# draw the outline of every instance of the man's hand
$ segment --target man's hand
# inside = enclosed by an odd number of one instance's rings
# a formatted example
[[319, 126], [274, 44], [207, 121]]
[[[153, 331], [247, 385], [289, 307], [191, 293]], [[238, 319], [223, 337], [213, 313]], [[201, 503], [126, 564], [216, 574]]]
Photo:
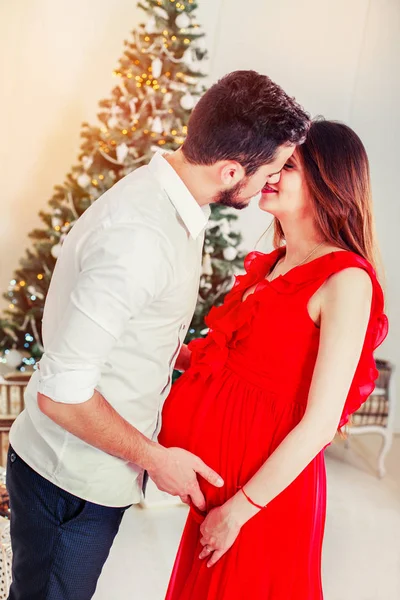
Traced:
[[160, 490], [175, 496], [179, 495], [182, 501], [188, 504], [192, 502], [199, 510], [204, 511], [206, 507], [205, 499], [200, 489], [196, 474], [200, 474], [203, 478], [216, 487], [221, 487], [225, 484], [220, 476], [195, 455], [181, 448], [165, 448], [158, 446], [157, 456], [153, 467], [147, 470], [151, 478]]

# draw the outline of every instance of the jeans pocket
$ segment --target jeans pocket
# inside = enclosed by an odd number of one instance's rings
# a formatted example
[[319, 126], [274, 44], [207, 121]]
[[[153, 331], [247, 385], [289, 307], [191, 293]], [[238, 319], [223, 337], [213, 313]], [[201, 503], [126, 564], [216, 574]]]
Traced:
[[84, 500], [64, 492], [59, 498], [57, 504], [57, 518], [61, 526], [68, 526], [80, 520], [85, 514], [88, 502]]

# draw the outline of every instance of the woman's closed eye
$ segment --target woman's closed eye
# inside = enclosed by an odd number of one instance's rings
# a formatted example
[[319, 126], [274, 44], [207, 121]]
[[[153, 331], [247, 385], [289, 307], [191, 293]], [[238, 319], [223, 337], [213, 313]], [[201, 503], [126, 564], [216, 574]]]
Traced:
[[294, 168], [294, 164], [290, 162], [288, 162], [284, 165], [283, 169], [288, 170], [290, 170]]

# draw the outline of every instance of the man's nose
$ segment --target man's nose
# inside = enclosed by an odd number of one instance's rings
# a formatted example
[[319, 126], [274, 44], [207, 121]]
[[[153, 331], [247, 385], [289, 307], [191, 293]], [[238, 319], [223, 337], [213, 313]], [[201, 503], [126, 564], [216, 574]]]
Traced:
[[279, 180], [280, 182], [281, 172], [274, 174], [268, 177], [267, 182], [267, 183], [271, 184], [275, 184], [279, 182]]

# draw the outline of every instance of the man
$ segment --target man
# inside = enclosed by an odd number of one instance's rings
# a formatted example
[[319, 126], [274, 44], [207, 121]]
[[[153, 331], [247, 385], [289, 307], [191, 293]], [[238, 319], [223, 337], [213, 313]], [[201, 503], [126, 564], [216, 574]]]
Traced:
[[26, 409], [18, 418], [12, 430], [7, 474], [11, 505], [11, 529], [14, 557], [10, 600], [90, 600], [126, 507], [139, 501], [145, 469], [160, 489], [194, 503], [201, 511], [205, 502], [197, 481], [197, 473], [218, 487], [224, 483], [201, 459], [179, 448], [166, 449], [155, 442], [160, 426], [160, 410], [170, 388], [172, 371], [197, 301], [203, 241], [211, 201], [242, 209], [268, 183], [278, 182], [280, 171], [298, 143], [302, 143], [310, 123], [307, 114], [270, 79], [249, 70], [228, 74], [204, 95], [191, 116], [187, 138], [182, 148], [169, 156], [155, 155], [149, 165], [136, 170], [107, 191], [77, 222], [64, 243], [47, 296], [43, 324], [44, 353], [38, 371], [32, 376], [26, 394]]

